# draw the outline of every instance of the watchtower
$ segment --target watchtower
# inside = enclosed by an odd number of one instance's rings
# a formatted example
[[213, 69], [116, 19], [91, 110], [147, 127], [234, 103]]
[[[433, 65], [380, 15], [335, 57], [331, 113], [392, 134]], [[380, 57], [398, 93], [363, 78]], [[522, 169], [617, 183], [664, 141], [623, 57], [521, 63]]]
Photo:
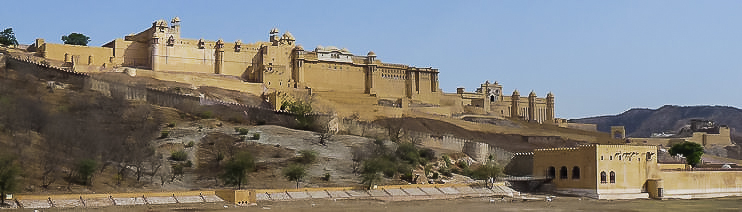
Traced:
[[611, 126], [611, 136], [612, 138], [621, 139], [625, 139], [626, 137], [625, 127], [623, 126]]

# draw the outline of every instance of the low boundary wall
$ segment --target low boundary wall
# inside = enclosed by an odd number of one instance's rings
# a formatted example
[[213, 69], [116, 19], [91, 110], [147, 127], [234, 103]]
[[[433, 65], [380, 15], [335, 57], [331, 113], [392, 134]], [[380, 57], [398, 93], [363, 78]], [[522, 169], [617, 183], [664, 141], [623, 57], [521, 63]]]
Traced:
[[[406, 130], [402, 132], [402, 138], [425, 147], [443, 149], [453, 151], [464, 152], [473, 159], [479, 161], [486, 161], [491, 155], [497, 161], [506, 163], [513, 157], [513, 153], [498, 147], [484, 143], [466, 139], [459, 138], [447, 135], [436, 135], [428, 133], [419, 132]], [[388, 138], [388, 129], [382, 126], [350, 119], [343, 119], [340, 130], [353, 135]]]

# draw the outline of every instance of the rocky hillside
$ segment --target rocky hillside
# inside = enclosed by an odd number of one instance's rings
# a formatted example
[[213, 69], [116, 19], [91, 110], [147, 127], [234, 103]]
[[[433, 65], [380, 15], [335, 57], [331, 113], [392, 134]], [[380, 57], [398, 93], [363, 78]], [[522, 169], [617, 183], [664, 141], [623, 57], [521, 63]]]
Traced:
[[729, 126], [736, 137], [740, 137], [742, 134], [734, 129], [742, 129], [742, 110], [737, 108], [725, 106], [677, 106], [668, 105], [655, 109], [631, 109], [623, 113], [617, 115], [592, 117], [568, 120], [571, 122], [580, 123], [597, 124], [598, 131], [609, 132], [611, 126], [625, 126], [628, 137], [648, 137], [654, 132], [675, 132], [685, 125], [692, 119], [699, 119], [714, 120], [717, 124]]

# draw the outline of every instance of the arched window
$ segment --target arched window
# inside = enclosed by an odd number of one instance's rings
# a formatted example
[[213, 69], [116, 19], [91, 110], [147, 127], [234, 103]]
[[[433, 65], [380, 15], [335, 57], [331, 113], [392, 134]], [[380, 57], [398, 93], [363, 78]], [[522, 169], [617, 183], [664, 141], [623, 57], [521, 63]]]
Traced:
[[555, 178], [555, 167], [551, 166], [553, 167], [549, 167], [547, 171], [547, 177], [549, 178], [553, 178], [551, 179]]
[[566, 167], [564, 166], [563, 165], [560, 169], [560, 179], [566, 179], [568, 178], [568, 174], [567, 174], [568, 172]]
[[574, 166], [572, 170], [572, 179], [580, 179], [580, 168], [578, 166]]
[[490, 96], [490, 101], [493, 102], [495, 102], [495, 96], [493, 95]]
[[600, 174], [601, 183], [607, 183], [607, 179], [606, 172], [602, 171]]
[[610, 183], [615, 183], [616, 181], [616, 176], [614, 171], [611, 171], [610, 174]]

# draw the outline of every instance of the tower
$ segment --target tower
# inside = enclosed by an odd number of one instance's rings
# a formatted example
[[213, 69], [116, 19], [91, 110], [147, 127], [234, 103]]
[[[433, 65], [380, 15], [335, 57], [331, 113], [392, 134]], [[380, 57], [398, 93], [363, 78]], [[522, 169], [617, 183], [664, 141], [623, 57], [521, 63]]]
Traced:
[[220, 39], [216, 42], [215, 49], [215, 69], [214, 73], [217, 74], [221, 74], [223, 70], [224, 54], [224, 43], [222, 39]]
[[518, 91], [516, 88], [512, 94], [511, 101], [512, 99], [511, 103], [510, 116], [514, 118], [519, 118], [519, 106], [520, 96]]
[[372, 51], [367, 52], [366, 62], [367, 66], [366, 71], [366, 87], [365, 92], [368, 94], [376, 94], [375, 85], [375, 80], [374, 78], [376, 73], [376, 67], [375, 60], [377, 55]]
[[626, 138], [625, 131], [625, 127], [623, 126], [611, 126], [611, 137], [617, 139], [624, 139]]
[[294, 88], [298, 88], [300, 85], [304, 83], [304, 56], [305, 52], [304, 51], [303, 46], [299, 45], [294, 48], [294, 57], [295, 55], [294, 64], [294, 71], [292, 76], [294, 83]]
[[534, 91], [531, 91], [528, 97], [528, 120], [531, 121], [535, 121], [537, 120], [536, 115], [536, 97], [537, 97]]
[[171, 23], [170, 27], [171, 29], [170, 31], [174, 33], [178, 33], [179, 35], [180, 29], [180, 21], [179, 17], [175, 17], [171, 20], [170, 24]]
[[546, 101], [547, 106], [546, 111], [546, 121], [549, 123], [554, 123], [554, 117], [555, 119], [554, 112], [554, 99], [555, 101], [554, 95], [550, 92], [547, 94]]
[[270, 32], [269, 34], [270, 36], [270, 43], [271, 41], [273, 46], [278, 45], [279, 40], [280, 42], [279, 34], [278, 36], [279, 30], [277, 28], [273, 28]]
[[166, 20], [158, 20], [153, 23], [153, 32], [151, 41], [150, 46], [151, 56], [150, 63], [152, 71], [159, 71], [159, 60], [158, 62], [160, 51], [159, 53], [160, 38], [165, 37], [166, 29], [168, 28]]

